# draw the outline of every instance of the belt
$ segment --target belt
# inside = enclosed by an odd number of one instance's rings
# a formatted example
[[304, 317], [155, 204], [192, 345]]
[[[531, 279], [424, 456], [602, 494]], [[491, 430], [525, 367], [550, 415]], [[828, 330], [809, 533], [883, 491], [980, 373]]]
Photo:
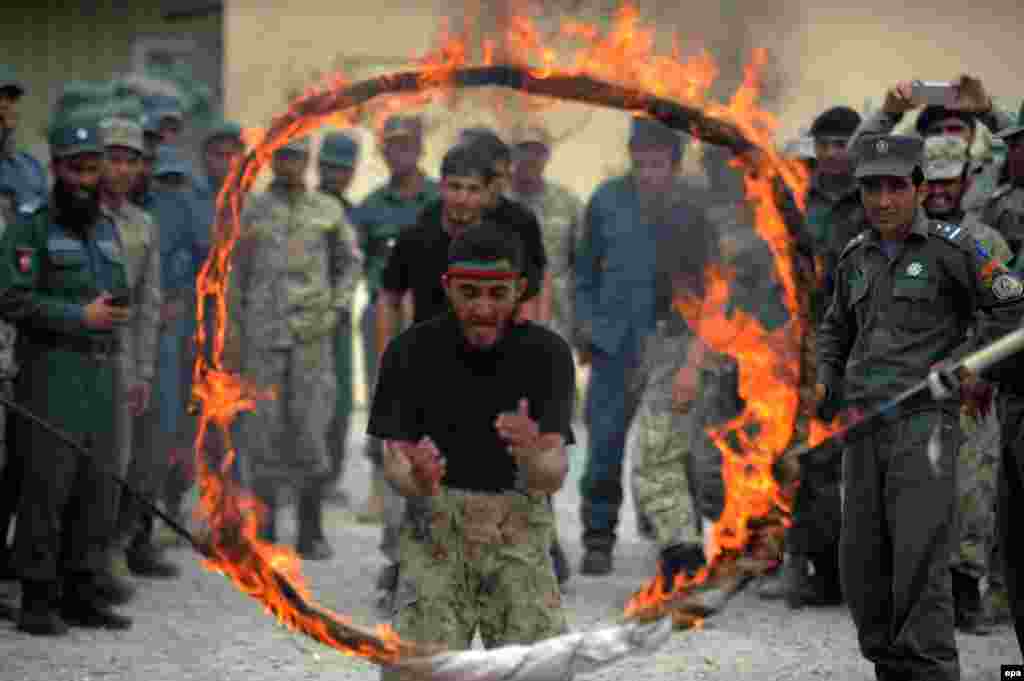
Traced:
[[54, 350], [66, 350], [99, 357], [108, 357], [120, 351], [121, 346], [117, 337], [113, 336], [100, 338], [81, 336], [51, 332], [32, 332], [26, 336], [28, 343]]

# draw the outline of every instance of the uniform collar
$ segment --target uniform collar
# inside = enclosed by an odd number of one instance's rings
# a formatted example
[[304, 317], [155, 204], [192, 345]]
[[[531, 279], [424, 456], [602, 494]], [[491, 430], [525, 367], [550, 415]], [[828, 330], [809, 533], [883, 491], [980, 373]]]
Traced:
[[[915, 212], [914, 220], [910, 231], [908, 234], [908, 239], [913, 236], [917, 236], [924, 239], [928, 239], [930, 220], [924, 210], [919, 207]], [[874, 242], [881, 243], [882, 240], [878, 232], [873, 226], [869, 226], [868, 233], [868, 238]]]
[[431, 180], [420, 170], [416, 170], [422, 179], [422, 188], [415, 196], [410, 199], [406, 199], [401, 196], [392, 180], [385, 185], [383, 195], [386, 199], [394, 203], [403, 204], [411, 202], [421, 203], [431, 198], [430, 188], [431, 186]]
[[273, 180], [269, 186], [268, 191], [278, 198], [287, 201], [294, 201], [296, 202], [304, 200], [309, 194], [309, 190], [304, 187], [298, 191], [293, 191], [286, 188], [282, 183], [277, 180]]

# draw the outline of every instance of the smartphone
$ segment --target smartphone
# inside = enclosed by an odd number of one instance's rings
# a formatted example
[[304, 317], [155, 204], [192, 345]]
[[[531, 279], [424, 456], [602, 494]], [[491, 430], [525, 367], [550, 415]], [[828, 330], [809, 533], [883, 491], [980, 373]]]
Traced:
[[912, 98], [917, 102], [926, 105], [951, 106], [956, 102], [956, 86], [950, 82], [927, 81], [916, 80], [912, 82]]
[[119, 307], [131, 307], [131, 298], [130, 293], [126, 292], [114, 294], [113, 296], [109, 301], [108, 305]]

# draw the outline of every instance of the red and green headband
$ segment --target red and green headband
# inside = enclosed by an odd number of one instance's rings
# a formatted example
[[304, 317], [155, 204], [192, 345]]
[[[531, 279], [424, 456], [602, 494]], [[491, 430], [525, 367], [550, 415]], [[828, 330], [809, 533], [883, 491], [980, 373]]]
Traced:
[[449, 278], [462, 278], [486, 280], [511, 280], [521, 278], [521, 273], [508, 258], [493, 261], [463, 260], [450, 262], [445, 275]]

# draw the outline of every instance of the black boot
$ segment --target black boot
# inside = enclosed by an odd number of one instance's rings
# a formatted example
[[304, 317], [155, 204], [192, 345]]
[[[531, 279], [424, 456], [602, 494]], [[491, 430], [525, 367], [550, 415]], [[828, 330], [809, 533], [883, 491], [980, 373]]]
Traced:
[[326, 539], [322, 524], [322, 510], [323, 484], [318, 481], [307, 485], [300, 493], [298, 501], [298, 540], [296, 546], [297, 553], [305, 560], [330, 560], [334, 554]]
[[95, 575], [93, 582], [96, 598], [109, 605], [122, 605], [128, 603], [134, 598], [136, 590], [134, 586], [129, 580], [115, 574], [111, 571], [104, 571]]
[[788, 607], [792, 609], [802, 608], [805, 603], [806, 596], [811, 587], [808, 575], [809, 560], [805, 554], [791, 554], [781, 570], [781, 578], [785, 600]]
[[133, 574], [144, 577], [163, 579], [176, 578], [180, 573], [178, 566], [166, 560], [163, 555], [163, 551], [154, 545], [145, 534], [141, 534], [136, 536], [126, 551], [125, 556], [128, 567]]
[[18, 629], [32, 635], [43, 636], [59, 636], [68, 633], [68, 626], [58, 613], [59, 583], [55, 582], [30, 580], [22, 580], [21, 610], [18, 619]]
[[124, 630], [129, 629], [132, 623], [131, 619], [113, 612], [107, 603], [98, 596], [95, 576], [82, 574], [70, 577], [65, 581], [64, 590], [60, 603], [61, 615], [68, 624], [79, 627]]
[[993, 628], [984, 611], [982, 604], [979, 580], [954, 568], [952, 572], [956, 628], [965, 633], [980, 636], [986, 636], [993, 633]]
[[571, 569], [566, 556], [557, 537], [555, 537], [550, 547], [550, 553], [552, 560], [553, 567], [557, 581], [560, 587], [565, 585], [571, 577]]
[[254, 485], [254, 492], [264, 506], [263, 517], [258, 532], [258, 537], [262, 540], [269, 543], [277, 543], [276, 525], [277, 505], [278, 507], [276, 489], [271, 486], [264, 484]]
[[584, 556], [581, 562], [580, 574], [587, 576], [604, 576], [612, 573], [613, 569], [613, 559], [611, 547], [591, 547], [586, 549]]

